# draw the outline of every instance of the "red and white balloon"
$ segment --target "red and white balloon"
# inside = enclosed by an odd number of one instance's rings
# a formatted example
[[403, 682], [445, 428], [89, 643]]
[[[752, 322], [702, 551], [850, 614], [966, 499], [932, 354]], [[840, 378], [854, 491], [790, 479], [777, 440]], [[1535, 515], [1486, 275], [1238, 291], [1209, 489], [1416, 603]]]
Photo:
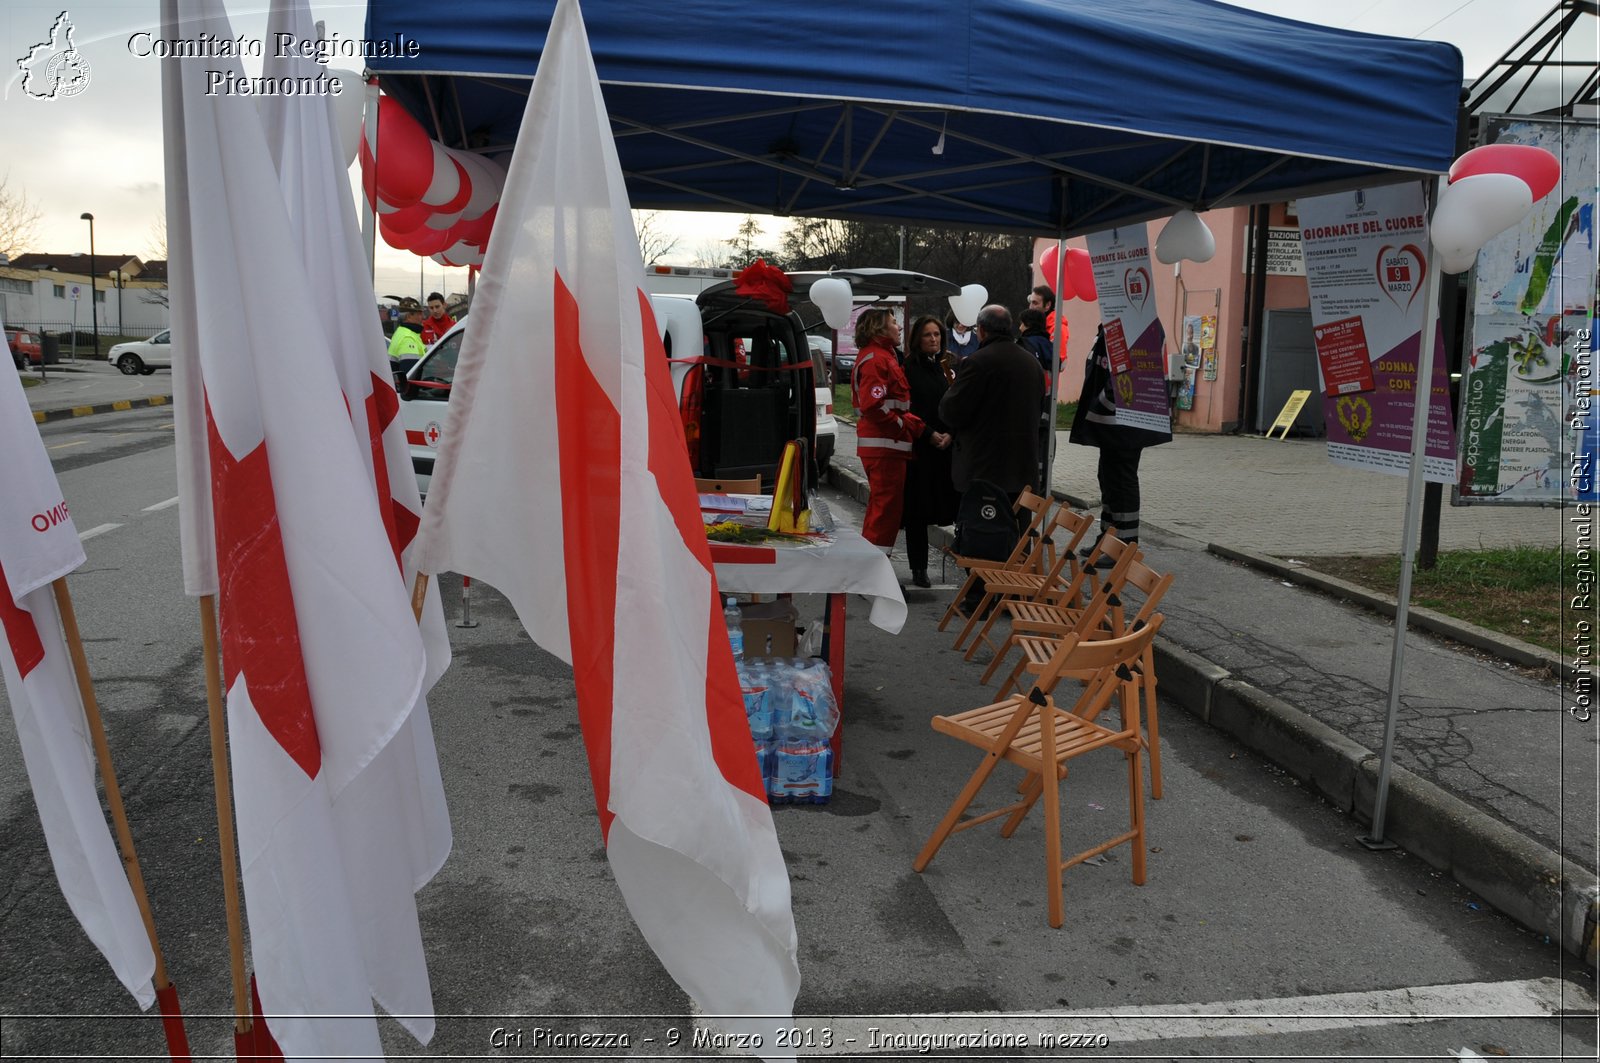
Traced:
[[1522, 220], [1537, 201], [1548, 195], [1560, 180], [1560, 162], [1551, 152], [1531, 145], [1484, 145], [1463, 154], [1452, 167], [1430, 222], [1430, 236], [1443, 272], [1455, 274], [1471, 268], [1479, 251], [1490, 239]]

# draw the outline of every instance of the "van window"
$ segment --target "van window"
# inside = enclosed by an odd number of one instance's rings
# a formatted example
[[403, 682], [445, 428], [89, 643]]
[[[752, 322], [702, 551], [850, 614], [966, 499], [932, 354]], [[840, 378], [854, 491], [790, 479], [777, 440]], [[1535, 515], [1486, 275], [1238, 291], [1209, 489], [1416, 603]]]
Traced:
[[[450, 334], [438, 343], [410, 378], [413, 383], [428, 385], [449, 385], [453, 383], [462, 340], [465, 330]], [[447, 401], [450, 393], [447, 387], [420, 387], [415, 389], [415, 398]]]

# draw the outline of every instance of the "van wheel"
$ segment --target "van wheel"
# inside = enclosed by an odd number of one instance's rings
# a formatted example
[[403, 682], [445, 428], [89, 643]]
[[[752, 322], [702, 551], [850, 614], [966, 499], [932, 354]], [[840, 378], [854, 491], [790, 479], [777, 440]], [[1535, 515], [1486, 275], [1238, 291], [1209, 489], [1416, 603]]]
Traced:
[[131, 376], [140, 374], [144, 368], [142, 361], [137, 355], [130, 352], [123, 355], [118, 359], [117, 366], [123, 374]]

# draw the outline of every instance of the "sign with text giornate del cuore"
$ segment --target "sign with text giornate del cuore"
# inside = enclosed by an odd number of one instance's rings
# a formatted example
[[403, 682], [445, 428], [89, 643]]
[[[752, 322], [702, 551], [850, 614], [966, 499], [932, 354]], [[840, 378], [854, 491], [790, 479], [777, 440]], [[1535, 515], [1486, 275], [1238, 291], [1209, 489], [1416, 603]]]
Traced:
[[1117, 423], [1170, 434], [1171, 414], [1166, 385], [1163, 353], [1164, 331], [1157, 314], [1147, 226], [1139, 224], [1087, 235], [1086, 241], [1106, 332], [1108, 356], [1112, 361]]
[[[1299, 200], [1299, 214], [1330, 459], [1342, 464], [1398, 475], [1407, 474], [1410, 463], [1413, 399], [1424, 314], [1424, 280], [1431, 267], [1422, 184], [1414, 182], [1361, 191], [1344, 192]], [[1428, 481], [1451, 483], [1455, 480], [1454, 444], [1441, 333], [1436, 329], [1424, 472]]]

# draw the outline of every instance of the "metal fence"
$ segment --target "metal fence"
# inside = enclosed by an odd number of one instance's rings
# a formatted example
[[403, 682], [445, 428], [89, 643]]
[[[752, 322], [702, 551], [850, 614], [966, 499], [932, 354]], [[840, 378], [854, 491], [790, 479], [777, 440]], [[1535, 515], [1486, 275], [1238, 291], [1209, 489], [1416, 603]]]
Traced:
[[[76, 342], [76, 358], [92, 358], [95, 350], [95, 329], [86, 323], [80, 323], [74, 336], [73, 323], [65, 321], [31, 321], [6, 319], [4, 325], [7, 330], [20, 329], [57, 339], [61, 358], [73, 358], [74, 339]], [[130, 324], [119, 329], [112, 325], [102, 323], [99, 329], [98, 346], [100, 357], [104, 358], [110, 347], [117, 343], [134, 340], [146, 340], [166, 330], [167, 326], [141, 326]]]

